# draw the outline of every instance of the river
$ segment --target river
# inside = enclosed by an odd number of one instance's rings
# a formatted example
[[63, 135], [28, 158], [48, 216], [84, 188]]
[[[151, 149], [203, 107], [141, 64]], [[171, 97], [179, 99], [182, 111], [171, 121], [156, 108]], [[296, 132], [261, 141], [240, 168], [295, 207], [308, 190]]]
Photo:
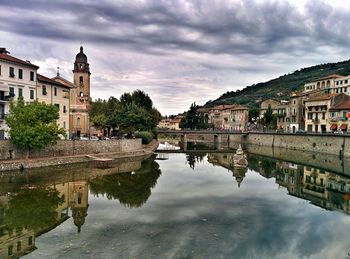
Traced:
[[348, 237], [350, 232], [350, 179], [345, 175], [309, 164], [305, 165], [250, 153], [248, 155], [248, 169], [238, 170], [234, 168], [232, 162], [233, 153], [218, 152], [206, 153], [193, 151], [189, 153], [162, 153], [143, 161], [124, 161], [122, 165], [101, 167], [82, 165], [71, 168], [49, 169], [2, 175], [0, 185], [0, 240], [1, 258], [23, 257], [27, 258], [348, 258], [350, 253], [350, 242]]

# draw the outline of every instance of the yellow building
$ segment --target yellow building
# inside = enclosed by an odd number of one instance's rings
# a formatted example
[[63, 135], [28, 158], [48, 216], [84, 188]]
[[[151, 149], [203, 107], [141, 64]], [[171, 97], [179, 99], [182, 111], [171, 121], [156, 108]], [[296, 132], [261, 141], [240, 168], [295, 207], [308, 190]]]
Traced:
[[342, 94], [325, 94], [316, 96], [304, 100], [305, 106], [305, 127], [308, 132], [322, 133], [323, 132], [329, 132], [333, 130], [331, 126], [333, 127], [329, 118], [329, 110], [330, 108], [338, 105], [348, 99], [349, 99], [349, 96]]
[[70, 88], [70, 114], [69, 127], [70, 138], [73, 138], [83, 136], [90, 136], [90, 119], [88, 111], [91, 103], [90, 90], [90, 75], [91, 75], [88, 61], [86, 56], [83, 51], [83, 47], [81, 45], [80, 51], [77, 55], [74, 63], [73, 76], [73, 84], [67, 80], [58, 75], [52, 79], [63, 84]]
[[229, 105], [219, 105], [214, 107], [209, 110], [208, 123], [213, 125], [215, 129], [234, 130], [240, 131], [246, 129], [248, 121], [248, 117], [249, 111], [247, 107], [242, 106], [235, 104], [231, 104]]
[[59, 117], [58, 122], [59, 126], [65, 129], [67, 136], [69, 136], [69, 117], [70, 95], [70, 87], [59, 82], [46, 77], [40, 74], [37, 74], [37, 100], [41, 102], [45, 102], [45, 103], [54, 105], [58, 108], [59, 112]]

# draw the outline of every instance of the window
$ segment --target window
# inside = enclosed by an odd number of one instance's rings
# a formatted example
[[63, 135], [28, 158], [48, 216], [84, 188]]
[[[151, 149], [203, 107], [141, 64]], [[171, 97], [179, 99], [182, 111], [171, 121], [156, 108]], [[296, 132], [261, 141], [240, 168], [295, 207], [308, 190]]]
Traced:
[[30, 73], [30, 81], [34, 81], [34, 73], [32, 70]]
[[33, 89], [30, 89], [30, 98], [32, 101], [35, 97], [34, 98], [35, 93]]
[[312, 120], [312, 113], [310, 111], [308, 114], [308, 120]]
[[59, 104], [54, 104], [58, 109], [59, 111], [60, 109], [60, 108]]
[[28, 239], [28, 245], [32, 245], [33, 243], [33, 238], [31, 235]]
[[23, 97], [23, 88], [18, 88], [18, 97]]
[[322, 119], [325, 120], [325, 117], [326, 113], [324, 111], [322, 114]]
[[19, 79], [23, 79], [23, 70], [22, 69], [18, 69], [18, 77]]
[[54, 90], [54, 96], [57, 96], [57, 87], [55, 87]]
[[15, 77], [14, 69], [15, 68], [11, 67], [9, 69], [9, 77]]
[[77, 118], [77, 127], [80, 127], [80, 118]]
[[47, 90], [45, 85], [43, 85], [42, 88], [42, 95], [47, 95]]
[[66, 113], [67, 111], [65, 104], [63, 107], [63, 113]]
[[11, 246], [8, 246], [8, 256], [12, 256], [13, 254], [13, 245], [9, 245]]
[[1, 64], [0, 66], [0, 77], [1, 75]]
[[80, 85], [83, 85], [83, 76], [80, 76], [79, 81]]
[[[63, 128], [66, 129], [66, 121], [64, 121], [63, 124]], [[64, 195], [63, 194], [63, 196], [64, 196]]]
[[21, 243], [19, 240], [17, 243], [17, 250], [18, 252], [21, 251]]
[[345, 111], [341, 112], [343, 113], [342, 116], [343, 118], [347, 118], [347, 112]]
[[9, 87], [9, 93], [10, 97], [14, 97], [15, 95], [14, 87]]

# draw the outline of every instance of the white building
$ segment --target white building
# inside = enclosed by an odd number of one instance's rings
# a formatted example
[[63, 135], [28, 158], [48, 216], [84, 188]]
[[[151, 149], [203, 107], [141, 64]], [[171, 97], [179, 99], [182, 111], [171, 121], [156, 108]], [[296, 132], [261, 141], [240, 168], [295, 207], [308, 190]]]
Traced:
[[8, 129], [4, 119], [6, 114], [9, 112], [9, 99], [13, 98], [15, 100], [21, 96], [28, 102], [36, 99], [36, 83], [37, 71], [39, 67], [33, 64], [28, 61], [24, 61], [9, 55], [5, 48], [0, 48], [0, 139], [8, 138], [8, 133], [6, 132]]

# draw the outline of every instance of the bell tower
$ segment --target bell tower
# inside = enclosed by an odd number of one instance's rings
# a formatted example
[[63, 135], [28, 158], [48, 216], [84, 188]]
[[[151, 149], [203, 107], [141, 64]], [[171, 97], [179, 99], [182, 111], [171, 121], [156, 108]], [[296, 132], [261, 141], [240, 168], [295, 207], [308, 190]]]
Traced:
[[89, 64], [87, 60], [87, 56], [85, 55], [83, 51], [83, 47], [81, 45], [80, 50], [80, 52], [76, 55], [76, 59], [75, 59], [73, 72], [74, 78], [74, 84], [77, 88], [77, 93], [78, 97], [85, 97], [84, 99], [90, 100], [90, 78], [91, 72], [90, 74]]

